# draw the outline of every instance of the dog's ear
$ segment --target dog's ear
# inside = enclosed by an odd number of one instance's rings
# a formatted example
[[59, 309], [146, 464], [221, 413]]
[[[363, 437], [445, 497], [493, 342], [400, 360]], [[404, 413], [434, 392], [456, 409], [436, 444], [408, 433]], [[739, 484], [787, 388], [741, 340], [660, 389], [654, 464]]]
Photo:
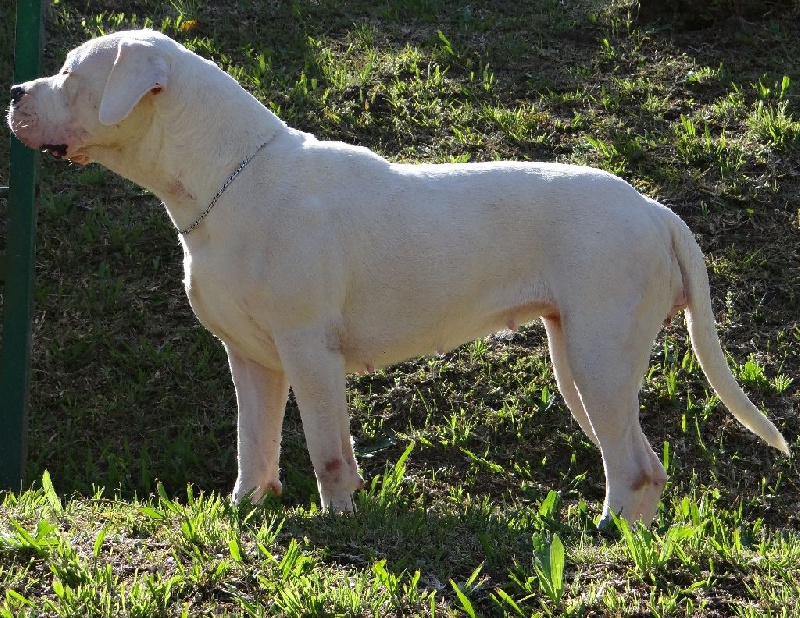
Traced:
[[99, 119], [102, 124], [109, 125], [117, 124], [127, 117], [140, 100], [149, 92], [153, 90], [161, 91], [167, 84], [167, 64], [154, 45], [148, 42], [134, 39], [123, 39], [118, 45], [116, 58], [106, 84], [99, 110]]

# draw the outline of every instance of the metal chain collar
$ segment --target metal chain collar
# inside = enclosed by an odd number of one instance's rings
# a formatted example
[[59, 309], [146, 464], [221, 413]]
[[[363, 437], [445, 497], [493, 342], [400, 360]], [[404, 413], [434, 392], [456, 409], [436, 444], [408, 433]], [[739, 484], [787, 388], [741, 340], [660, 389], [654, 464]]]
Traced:
[[191, 225], [184, 229], [179, 231], [181, 235], [185, 236], [192, 232], [203, 220], [211, 211], [219, 199], [228, 187], [234, 180], [260, 151], [271, 141], [267, 140], [258, 147], [252, 154], [242, 161], [232, 174], [226, 180], [219, 189], [207, 207]]

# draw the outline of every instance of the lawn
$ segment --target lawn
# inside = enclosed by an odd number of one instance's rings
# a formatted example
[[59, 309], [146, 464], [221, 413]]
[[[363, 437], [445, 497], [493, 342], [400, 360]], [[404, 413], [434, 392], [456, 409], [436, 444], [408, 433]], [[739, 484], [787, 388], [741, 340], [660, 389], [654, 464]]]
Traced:
[[[352, 428], [368, 488], [356, 496], [357, 514], [340, 518], [321, 513], [296, 404], [289, 400], [283, 439], [283, 495], [258, 506], [232, 507], [227, 498], [236, 476], [234, 393], [223, 348], [194, 318], [182, 288], [182, 254], [175, 231], [156, 197], [95, 165], [81, 167], [42, 157], [27, 491], [3, 494], [0, 509], [0, 616], [712, 616], [791, 616], [800, 592], [800, 490], [798, 466], [746, 432], [717, 400], [693, 357], [682, 316], [657, 339], [641, 394], [641, 424], [672, 476], [652, 529], [625, 526], [609, 534], [596, 531], [604, 484], [600, 454], [571, 418], [555, 385], [543, 330], [538, 323], [469, 343], [443, 356], [414, 359], [371, 375], [347, 379]], [[47, 5], [46, 75], [58, 69], [67, 51], [88, 38], [123, 28], [156, 27], [221, 66], [290, 125], [325, 138], [365, 145], [396, 162], [540, 160], [589, 164], [612, 171], [683, 216], [706, 254], [719, 333], [736, 378], [797, 448], [800, 403], [800, 8], [788, 2], [767, 3], [759, 16], [730, 11], [699, 22], [680, 19], [639, 22], [634, 2], [589, 0], [453, 1], [199, 0], [51, 0]], [[0, 93], [10, 87], [13, 10], [5, 6], [0, 23]], [[8, 130], [0, 131], [0, 185], [7, 181]]]

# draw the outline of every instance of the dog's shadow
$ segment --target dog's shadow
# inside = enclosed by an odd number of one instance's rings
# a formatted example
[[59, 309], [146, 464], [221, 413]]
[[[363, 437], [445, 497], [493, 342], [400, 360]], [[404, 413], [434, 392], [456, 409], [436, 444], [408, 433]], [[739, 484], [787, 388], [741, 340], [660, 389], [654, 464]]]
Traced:
[[585, 510], [571, 515], [569, 525], [561, 518], [566, 509], [550, 493], [535, 504], [515, 507], [496, 503], [489, 498], [461, 496], [461, 504], [455, 500], [448, 506], [424, 506], [413, 494], [413, 482], [403, 489], [397, 485], [397, 470], [388, 468], [386, 474], [356, 494], [354, 514], [338, 515], [315, 512], [315, 508], [284, 511], [280, 500], [270, 499], [258, 507], [241, 506], [246, 514], [251, 507], [259, 510], [252, 519], [280, 521], [280, 531], [276, 536], [276, 554], [283, 554], [283, 548], [294, 541], [306, 555], [313, 556], [313, 561], [360, 571], [370, 571], [387, 586], [397, 585], [399, 591], [414, 585], [425, 591], [452, 595], [451, 580], [461, 586], [474, 575], [479, 564], [480, 574], [472, 580], [479, 600], [489, 601], [487, 591], [509, 583], [509, 575], [530, 571], [535, 552], [535, 539], [551, 540], [555, 534], [569, 544], [573, 539], [602, 536]]

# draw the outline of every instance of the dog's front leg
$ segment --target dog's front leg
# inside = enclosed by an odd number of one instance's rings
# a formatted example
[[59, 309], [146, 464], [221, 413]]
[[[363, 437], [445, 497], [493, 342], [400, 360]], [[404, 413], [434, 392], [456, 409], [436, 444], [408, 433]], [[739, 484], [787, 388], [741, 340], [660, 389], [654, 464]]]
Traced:
[[282, 371], [270, 370], [242, 356], [226, 345], [237, 398], [238, 410], [238, 475], [232, 497], [237, 502], [248, 496], [254, 503], [268, 492], [280, 495], [282, 487], [279, 477], [279, 463], [281, 432], [289, 385], [285, 375]]
[[276, 339], [280, 357], [298, 403], [311, 460], [315, 471], [322, 508], [337, 512], [353, 512], [352, 492], [363, 487], [364, 482], [359, 473], [352, 447], [346, 401], [344, 359], [336, 343], [338, 339], [332, 329], [321, 326], [313, 326], [295, 330]]

